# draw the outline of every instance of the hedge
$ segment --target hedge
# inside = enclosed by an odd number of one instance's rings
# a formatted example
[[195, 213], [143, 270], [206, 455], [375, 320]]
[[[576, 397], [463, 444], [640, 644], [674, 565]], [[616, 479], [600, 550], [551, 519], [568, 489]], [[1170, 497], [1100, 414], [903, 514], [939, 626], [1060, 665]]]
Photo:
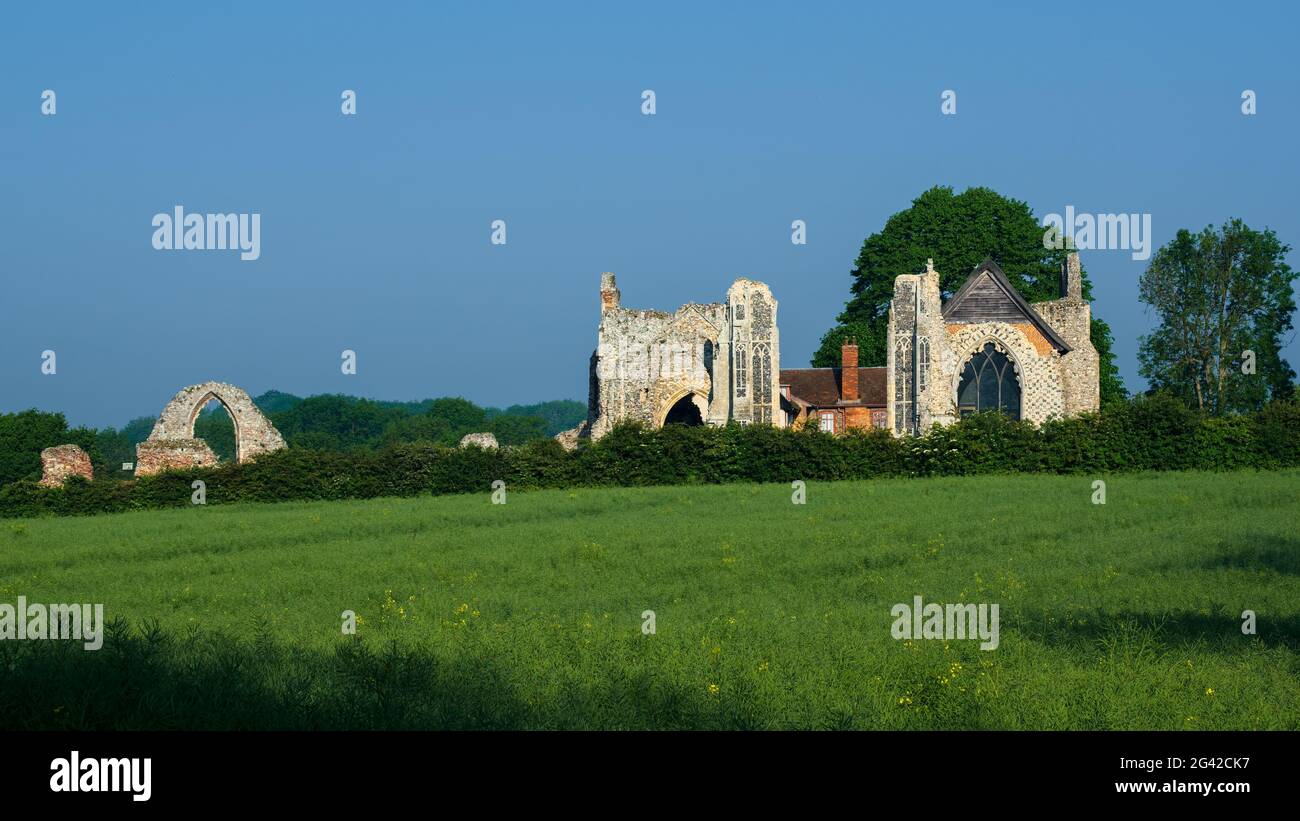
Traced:
[[255, 462], [173, 472], [124, 481], [74, 479], [62, 488], [48, 489], [26, 480], [0, 487], [0, 517], [89, 514], [191, 505], [192, 481], [204, 480], [207, 504], [350, 499], [424, 494], [487, 493], [499, 478], [511, 489], [743, 482], [781, 482], [1026, 472], [1095, 474], [1144, 470], [1185, 470], [1274, 469], [1300, 466], [1300, 404], [1278, 401], [1251, 415], [1207, 419], [1168, 397], [1146, 397], [1109, 406], [1102, 412], [1035, 425], [988, 412], [916, 437], [896, 438], [884, 431], [854, 432], [838, 438], [809, 427], [799, 431], [762, 426], [691, 427], [671, 426], [652, 431], [628, 423], [572, 452], [549, 440], [501, 450], [455, 449], [433, 444], [402, 444], [375, 451], [341, 452], [288, 449], [264, 455]]

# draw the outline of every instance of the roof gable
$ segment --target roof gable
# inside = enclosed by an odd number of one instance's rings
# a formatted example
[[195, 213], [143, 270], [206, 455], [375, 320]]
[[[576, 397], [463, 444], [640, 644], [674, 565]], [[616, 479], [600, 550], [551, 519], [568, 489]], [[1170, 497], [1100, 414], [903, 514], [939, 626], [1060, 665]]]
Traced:
[[1071, 347], [1019, 294], [996, 263], [989, 259], [975, 268], [971, 275], [957, 292], [943, 305], [942, 314], [946, 321], [956, 323], [972, 323], [994, 321], [1014, 323], [1027, 321], [1035, 326], [1060, 353], [1070, 352]]
[[789, 386], [791, 395], [806, 404], [816, 407], [832, 407], [845, 404], [854, 405], [884, 406], [886, 401], [886, 367], [863, 367], [858, 369], [859, 401], [847, 403], [842, 400], [843, 382], [842, 368], [819, 368], [781, 369], [779, 379], [781, 384]]
[[703, 307], [721, 307], [719, 306], [701, 306], [695, 303], [689, 303], [678, 309], [666, 328], [666, 333], [688, 331], [712, 338], [716, 338], [721, 329], [703, 312]]

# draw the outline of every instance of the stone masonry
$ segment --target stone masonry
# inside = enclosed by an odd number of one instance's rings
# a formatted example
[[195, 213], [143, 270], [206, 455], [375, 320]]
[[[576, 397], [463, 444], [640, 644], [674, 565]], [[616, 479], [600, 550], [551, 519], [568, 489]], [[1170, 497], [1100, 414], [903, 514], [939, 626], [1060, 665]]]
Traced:
[[256, 406], [245, 391], [228, 383], [209, 382], [182, 388], [165, 407], [147, 440], [137, 446], [136, 476], [143, 476], [170, 469], [181, 469], [215, 464], [218, 460], [204, 440], [194, 438], [194, 425], [199, 412], [212, 398], [220, 401], [233, 420], [237, 462], [247, 462], [264, 453], [285, 448], [285, 443], [281, 435]]
[[159, 473], [165, 470], [183, 470], [191, 468], [215, 466], [218, 462], [218, 458], [203, 439], [190, 437], [186, 439], [157, 440], [149, 439], [137, 445], [137, 456], [135, 468], [135, 476], [145, 476]]
[[498, 441], [493, 433], [489, 432], [479, 432], [477, 433], [469, 433], [462, 437], [459, 443], [459, 447], [463, 448], [472, 445], [486, 450], [499, 448]]
[[1063, 396], [1064, 414], [1069, 415], [1098, 410], [1100, 406], [1099, 381], [1100, 366], [1099, 355], [1091, 343], [1091, 306], [1081, 295], [1081, 264], [1077, 253], [1071, 253], [1068, 258], [1063, 274], [1061, 299], [1033, 304], [1033, 309], [1059, 333], [1074, 349], [1060, 358], [1059, 367]]
[[987, 346], [1009, 361], [1020, 395], [1014, 410], [1019, 418], [1037, 423], [1099, 409], [1099, 357], [1090, 340], [1090, 305], [1081, 297], [1081, 267], [1075, 252], [1063, 267], [1060, 299], [1028, 305], [1014, 290], [995, 264], [978, 266], [961, 290], [945, 303], [939, 287], [939, 276], [930, 263], [924, 273], [897, 276], [889, 315], [887, 379], [888, 427], [897, 434], [928, 430], [933, 424], [949, 424], [959, 418], [959, 394], [968, 362]]
[[625, 308], [613, 273], [603, 273], [600, 288], [601, 314], [596, 351], [592, 355], [588, 419], [581, 427], [555, 437], [568, 448], [581, 437], [599, 438], [622, 420], [635, 420], [656, 428], [668, 423], [723, 425], [729, 422], [781, 424], [779, 373], [779, 337], [776, 318], [777, 304], [766, 284], [743, 278], [736, 279], [728, 290], [725, 303], [689, 303], [672, 312]]
[[93, 469], [90, 458], [78, 445], [66, 444], [41, 450], [42, 471], [43, 475], [40, 484], [47, 487], [60, 487], [71, 477], [80, 476], [89, 481], [93, 479]]

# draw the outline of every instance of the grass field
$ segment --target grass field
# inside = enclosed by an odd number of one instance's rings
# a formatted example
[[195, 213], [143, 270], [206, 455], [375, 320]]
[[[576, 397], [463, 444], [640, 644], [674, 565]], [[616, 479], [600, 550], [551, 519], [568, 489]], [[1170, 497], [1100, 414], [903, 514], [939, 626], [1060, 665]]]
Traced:
[[[810, 484], [805, 505], [793, 505], [788, 485], [699, 486], [511, 493], [503, 506], [481, 496], [210, 507], [0, 523], [0, 602], [102, 602], [114, 624], [101, 650], [88, 653], [79, 642], [0, 641], [0, 724], [6, 727], [109, 728], [437, 727], [458, 728], [1187, 728], [1300, 728], [1300, 471], [1272, 473], [1167, 473], [1108, 477], [1105, 505], [1093, 505], [1091, 477], [1023, 476]], [[1000, 647], [981, 652], [976, 641], [894, 640], [890, 608], [917, 595], [927, 602], [1000, 604]], [[356, 636], [343, 636], [341, 612], [360, 615]], [[1258, 635], [1243, 635], [1241, 613], [1256, 612]], [[645, 610], [655, 611], [655, 634], [642, 632]]]

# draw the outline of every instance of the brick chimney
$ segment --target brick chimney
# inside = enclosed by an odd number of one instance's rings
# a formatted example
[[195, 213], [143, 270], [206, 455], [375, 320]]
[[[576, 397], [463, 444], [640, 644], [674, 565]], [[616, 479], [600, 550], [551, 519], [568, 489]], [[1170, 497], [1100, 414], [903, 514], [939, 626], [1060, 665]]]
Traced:
[[855, 339], [849, 339], [842, 344], [842, 401], [849, 402], [857, 402], [859, 398], [858, 369], [858, 347]]

